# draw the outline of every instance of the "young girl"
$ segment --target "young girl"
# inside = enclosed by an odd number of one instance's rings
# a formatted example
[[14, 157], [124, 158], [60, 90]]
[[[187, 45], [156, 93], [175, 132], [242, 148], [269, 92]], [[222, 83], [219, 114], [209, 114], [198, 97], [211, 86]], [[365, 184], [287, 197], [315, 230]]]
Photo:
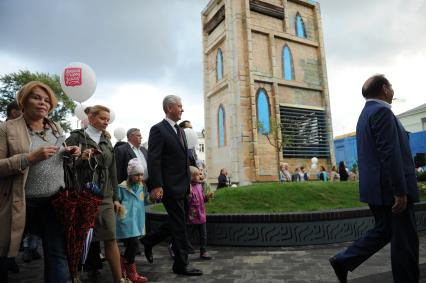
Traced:
[[203, 173], [196, 167], [190, 165], [191, 179], [191, 192], [189, 197], [188, 210], [188, 224], [190, 225], [190, 229], [197, 229], [199, 233], [200, 243], [200, 258], [206, 260], [212, 259], [212, 257], [208, 254], [207, 249], [207, 242], [206, 219], [205, 203], [213, 196], [213, 193], [204, 194], [202, 185], [204, 178]]
[[127, 181], [124, 181], [119, 185], [117, 194], [122, 207], [118, 212], [116, 226], [116, 237], [124, 242], [125, 250], [124, 255], [120, 256], [120, 260], [123, 277], [130, 279], [134, 283], [144, 283], [149, 280], [145, 277], [139, 275], [136, 269], [135, 258], [138, 247], [138, 239], [144, 234], [145, 216], [145, 210], [144, 205], [148, 198], [148, 194], [143, 182], [143, 168], [136, 157], [130, 160], [127, 169], [128, 177]]

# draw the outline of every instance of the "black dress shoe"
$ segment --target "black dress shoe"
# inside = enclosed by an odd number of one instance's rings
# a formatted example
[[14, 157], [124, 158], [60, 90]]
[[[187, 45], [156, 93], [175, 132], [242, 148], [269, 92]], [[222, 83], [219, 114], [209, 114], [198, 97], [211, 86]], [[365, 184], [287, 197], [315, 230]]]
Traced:
[[148, 262], [152, 264], [153, 262], [153, 257], [152, 246], [147, 245], [144, 240], [144, 238], [141, 238], [140, 241], [141, 243], [144, 247], [144, 254]]
[[8, 258], [8, 270], [13, 273], [19, 273], [19, 267], [16, 263], [15, 258]]
[[347, 281], [348, 269], [338, 263], [335, 256], [334, 256], [330, 258], [329, 261], [340, 283], [347, 283]]
[[176, 274], [190, 276], [201, 276], [203, 274], [201, 270], [193, 268], [188, 267], [180, 269], [174, 268], [173, 267], [173, 272]]

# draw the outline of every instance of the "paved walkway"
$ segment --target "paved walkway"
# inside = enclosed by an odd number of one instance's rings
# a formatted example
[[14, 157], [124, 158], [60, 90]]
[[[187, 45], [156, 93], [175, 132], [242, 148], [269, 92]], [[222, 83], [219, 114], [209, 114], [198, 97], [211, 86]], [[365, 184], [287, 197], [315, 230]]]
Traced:
[[[265, 283], [282, 282], [294, 283], [299, 282], [337, 282], [333, 271], [328, 262], [329, 257], [347, 245], [345, 243], [328, 245], [295, 247], [267, 248], [219, 247], [215, 246], [209, 247], [210, 252], [214, 259], [210, 261], [203, 261], [197, 258], [198, 254], [190, 255], [190, 260], [193, 266], [202, 269], [205, 275], [198, 277], [177, 276], [171, 272], [172, 262], [168, 255], [166, 245], [160, 245], [154, 248], [154, 264], [147, 263], [143, 255], [136, 258], [137, 265], [142, 274], [148, 277], [150, 282], [218, 282], [222, 283], [259, 282]], [[389, 245], [349, 275], [349, 282], [357, 283], [378, 282], [383, 283], [392, 282], [392, 276], [390, 272], [390, 256]], [[34, 283], [43, 282], [43, 276], [42, 259], [28, 263], [23, 263], [21, 255], [16, 259], [21, 269], [20, 274], [11, 274], [10, 282]], [[421, 232], [420, 237], [421, 282], [426, 282], [426, 232]], [[108, 264], [105, 262], [99, 282], [112, 283]], [[80, 278], [82, 282], [90, 282], [84, 272]]]

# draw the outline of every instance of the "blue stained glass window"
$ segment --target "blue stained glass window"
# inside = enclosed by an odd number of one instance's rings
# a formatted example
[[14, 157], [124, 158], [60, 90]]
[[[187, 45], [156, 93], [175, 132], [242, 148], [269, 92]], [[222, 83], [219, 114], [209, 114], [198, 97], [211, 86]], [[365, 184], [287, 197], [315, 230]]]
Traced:
[[225, 114], [222, 104], [219, 108], [218, 113], [218, 125], [219, 143], [219, 147], [225, 146]]
[[307, 38], [306, 34], [305, 27], [303, 20], [300, 14], [298, 12], [296, 15], [296, 34], [298, 37]]
[[293, 60], [291, 52], [288, 46], [286, 45], [285, 45], [282, 52], [283, 68], [283, 76], [285, 80], [292, 80], [294, 79], [293, 68]]
[[221, 80], [223, 76], [223, 57], [221, 49], [219, 48], [217, 52], [216, 61], [216, 75], [217, 81]]
[[268, 98], [265, 90], [261, 88], [258, 92], [257, 101], [257, 111], [259, 127], [258, 128], [258, 132], [261, 134], [269, 134], [270, 132], [270, 116]]

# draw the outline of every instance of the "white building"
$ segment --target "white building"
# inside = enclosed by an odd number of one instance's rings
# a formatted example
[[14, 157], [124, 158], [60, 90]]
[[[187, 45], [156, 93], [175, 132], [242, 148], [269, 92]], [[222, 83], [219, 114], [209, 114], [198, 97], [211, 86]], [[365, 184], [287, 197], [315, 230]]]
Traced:
[[417, 107], [402, 113], [398, 115], [397, 116], [403, 125], [406, 130], [410, 132], [415, 132], [426, 131], [426, 103]]
[[203, 162], [205, 165], [205, 141], [204, 130], [203, 128], [202, 132], [197, 132], [198, 140], [198, 144], [195, 149], [196, 149], [196, 152], [198, 159], [199, 160]]

